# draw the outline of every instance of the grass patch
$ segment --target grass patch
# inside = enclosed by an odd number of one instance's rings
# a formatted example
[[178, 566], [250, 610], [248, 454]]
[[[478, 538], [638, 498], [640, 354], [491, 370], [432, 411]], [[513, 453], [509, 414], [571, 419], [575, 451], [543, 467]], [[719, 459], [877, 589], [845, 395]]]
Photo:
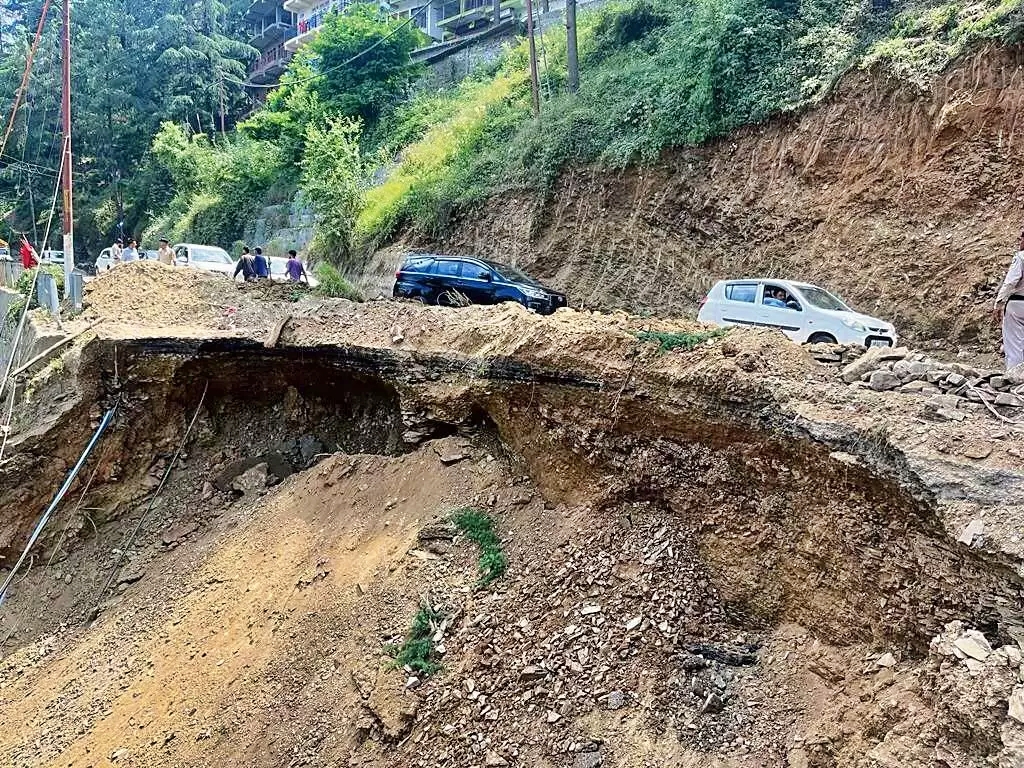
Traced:
[[710, 340], [724, 336], [728, 333], [728, 329], [721, 328], [707, 331], [690, 332], [641, 331], [635, 334], [639, 341], [646, 343], [658, 343], [660, 352], [668, 352], [679, 348], [685, 351], [690, 351]]
[[480, 576], [480, 584], [486, 586], [502, 576], [507, 568], [507, 558], [502, 550], [500, 541], [493, 529], [493, 521], [486, 513], [470, 508], [463, 508], [455, 512], [451, 518], [461, 533], [480, 547], [480, 554], [478, 565]]
[[442, 619], [441, 615], [429, 606], [424, 605], [420, 607], [414, 618], [407, 638], [401, 646], [390, 649], [396, 666], [410, 669], [424, 676], [429, 676], [440, 669], [440, 665], [435, 659], [435, 652], [433, 639], [434, 625]]
[[315, 292], [323, 296], [335, 298], [341, 298], [359, 302], [363, 301], [363, 297], [351, 283], [341, 275], [337, 268], [327, 262], [321, 262], [313, 270], [313, 274], [319, 282]]

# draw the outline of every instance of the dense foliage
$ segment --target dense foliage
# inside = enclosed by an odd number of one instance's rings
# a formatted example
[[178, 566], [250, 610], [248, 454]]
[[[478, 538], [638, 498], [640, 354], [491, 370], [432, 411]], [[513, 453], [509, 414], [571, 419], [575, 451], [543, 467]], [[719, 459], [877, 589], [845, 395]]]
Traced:
[[[170, 120], [191, 131], [212, 134], [233, 125], [237, 116], [249, 109], [249, 100], [234, 83], [244, 78], [247, 62], [256, 52], [245, 44], [232, 9], [217, 0], [149, 0], [144, 3], [125, 3], [112, 0], [78, 0], [73, 7], [72, 101], [74, 113], [76, 219], [79, 247], [94, 254], [114, 235], [123, 220], [125, 234], [137, 233], [147, 210], [162, 208], [174, 193], [169, 179], [147, 161], [148, 148], [161, 123]], [[60, 151], [60, 89], [59, 3], [52, 4], [24, 103], [0, 163], [0, 197], [13, 212], [6, 221], [13, 229], [41, 234], [56, 180]], [[23, 0], [4, 16], [3, 44], [0, 48], [0, 90], [3, 119], [6, 123], [42, 6], [42, 0]]]
[[1021, 0], [895, 2], [889, 11], [877, 11], [861, 0], [629, 0], [580, 16], [581, 84], [579, 95], [564, 91], [564, 34], [549, 31], [543, 38], [541, 120], [531, 118], [524, 46], [509, 51], [495, 76], [487, 75], [441, 94], [424, 94], [396, 114], [406, 118], [397, 131], [422, 137], [401, 151], [401, 160], [380, 186], [370, 190], [356, 228], [366, 243], [374, 244], [409, 226], [432, 235], [448, 226], [453, 213], [499, 191], [515, 188], [547, 192], [566, 163], [598, 163], [611, 167], [654, 160], [667, 147], [699, 143], [775, 114], [797, 110], [824, 97], [850, 68], [879, 66], [915, 85], [924, 86], [954, 58], [985, 39], [1017, 39], [1024, 25]]
[[177, 123], [165, 122], [154, 139], [151, 150], [151, 163], [170, 178], [174, 194], [163, 214], [151, 221], [144, 235], [144, 241], [153, 242], [163, 236], [175, 242], [184, 241], [214, 244], [229, 248], [238, 239], [279, 177], [281, 165], [281, 153], [273, 142], [235, 135], [212, 144], [206, 134], [189, 132]]
[[[802, 108], [826, 96], [844, 73], [855, 67], [877, 67], [922, 88], [953, 59], [985, 40], [1019, 40], [1024, 26], [1022, 0], [905, 0], [889, 4], [856, 0], [623, 0], [580, 15], [581, 86], [578, 95], [566, 92], [564, 31], [556, 25], [540, 36], [542, 117], [531, 116], [526, 43], [513, 43], [499, 61], [449, 89], [415, 89], [419, 71], [409, 56], [422, 37], [406, 20], [388, 18], [375, 4], [360, 4], [327, 16], [316, 39], [302, 49], [265, 105], [234, 125], [251, 106], [241, 87], [246, 62], [254, 56], [236, 22], [246, 0], [161, 0], [126, 6], [110, 0], [76, 0], [74, 83], [78, 241], [94, 253], [124, 224], [125, 234], [209, 242], [231, 248], [263, 207], [274, 203], [311, 209], [319, 222], [312, 255], [343, 266], [405, 227], [433, 235], [445, 229], [457, 214], [490, 195], [514, 188], [546, 195], [567, 163], [594, 163], [614, 168], [655, 159], [667, 148], [706, 141], [743, 125]], [[0, 166], [0, 204], [14, 229], [30, 230], [48, 210], [59, 152], [57, 23], [50, 19], [27, 100]], [[13, 95], [42, 0], [21, 0], [0, 21], [2, 39], [15, 42], [0, 48], [1, 93]]]

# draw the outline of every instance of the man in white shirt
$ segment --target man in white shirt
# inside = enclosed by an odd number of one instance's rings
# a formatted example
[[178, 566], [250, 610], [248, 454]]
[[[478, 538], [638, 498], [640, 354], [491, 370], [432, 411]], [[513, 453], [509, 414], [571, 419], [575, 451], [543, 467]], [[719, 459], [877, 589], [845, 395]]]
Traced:
[[997, 294], [994, 310], [996, 319], [1002, 323], [1003, 345], [1007, 370], [1024, 363], [1024, 232], [1022, 232], [1017, 251], [1013, 257], [1009, 270]]
[[112, 264], [115, 265], [121, 262], [123, 253], [123, 248], [122, 239], [117, 238], [111, 248], [111, 256]]

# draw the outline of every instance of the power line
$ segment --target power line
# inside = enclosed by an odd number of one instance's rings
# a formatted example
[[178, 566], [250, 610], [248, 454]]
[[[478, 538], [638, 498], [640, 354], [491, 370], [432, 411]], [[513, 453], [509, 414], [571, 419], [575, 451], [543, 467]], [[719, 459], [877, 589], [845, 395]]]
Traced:
[[11, 155], [0, 153], [0, 161], [5, 162], [5, 165], [0, 166], [0, 170], [10, 169], [17, 170], [22, 170], [31, 173], [53, 176], [57, 175], [57, 170], [44, 166], [17, 158]]
[[298, 85], [321, 78], [335, 71], [342, 69], [388, 40], [413, 21], [418, 13], [429, 6], [429, 2], [410, 11], [410, 16], [392, 31], [369, 46], [340, 64], [306, 78], [295, 80], [290, 80], [284, 83], [270, 84], [254, 84], [229, 77], [225, 79], [236, 84], [249, 88], [273, 89], [286, 85]]

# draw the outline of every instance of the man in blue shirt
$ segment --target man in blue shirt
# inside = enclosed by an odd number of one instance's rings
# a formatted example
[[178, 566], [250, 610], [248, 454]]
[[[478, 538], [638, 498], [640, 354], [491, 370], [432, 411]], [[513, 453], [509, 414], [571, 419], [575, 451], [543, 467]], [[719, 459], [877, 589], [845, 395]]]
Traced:
[[765, 306], [769, 306], [781, 308], [787, 308], [786, 302], [776, 297], [773, 289], [769, 287], [765, 287], [762, 303]]
[[254, 262], [255, 270], [257, 278], [270, 278], [270, 270], [269, 259], [263, 255], [262, 249], [259, 247], [255, 248]]
[[126, 247], [122, 250], [121, 257], [122, 262], [131, 262], [139, 260], [139, 255], [136, 240], [131, 239]]

